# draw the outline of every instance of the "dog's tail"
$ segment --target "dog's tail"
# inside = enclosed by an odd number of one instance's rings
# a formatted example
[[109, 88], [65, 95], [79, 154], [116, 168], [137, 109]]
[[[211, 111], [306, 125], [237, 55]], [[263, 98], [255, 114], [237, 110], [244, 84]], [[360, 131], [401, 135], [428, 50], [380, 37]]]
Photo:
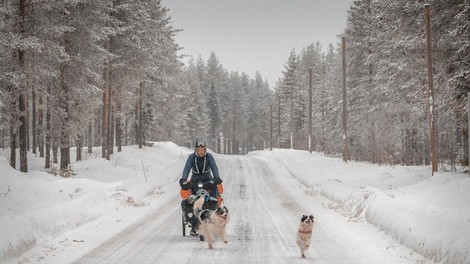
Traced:
[[194, 202], [193, 208], [193, 212], [197, 219], [199, 216], [202, 210], [202, 208], [204, 204], [205, 200], [204, 196], [202, 196]]

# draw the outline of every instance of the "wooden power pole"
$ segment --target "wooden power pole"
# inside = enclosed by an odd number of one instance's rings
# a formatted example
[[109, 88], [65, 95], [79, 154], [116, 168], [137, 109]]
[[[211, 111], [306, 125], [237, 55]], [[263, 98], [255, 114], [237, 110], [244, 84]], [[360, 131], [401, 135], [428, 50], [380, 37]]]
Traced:
[[270, 149], [272, 152], [273, 144], [273, 111], [272, 102], [270, 105]]
[[312, 153], [312, 99], [313, 79], [313, 71], [311, 66], [309, 69], [309, 94], [308, 121], [308, 144], [309, 144], [308, 148], [310, 153]]
[[342, 141], [343, 139], [343, 162], [347, 162], [349, 155], [348, 137], [347, 128], [347, 110], [346, 77], [346, 41], [344, 35], [342, 38], [342, 80], [343, 84], [342, 103], [343, 108], [342, 111], [342, 120], [343, 136]]
[[438, 171], [438, 163], [436, 145], [436, 139], [435, 116], [435, 105], [433, 85], [433, 72], [432, 51], [431, 40], [430, 33], [431, 35], [430, 24], [430, 5], [425, 3], [425, 28], [426, 42], [427, 64], [428, 93], [428, 111], [430, 131], [430, 147], [431, 153], [432, 171], [432, 175]]
[[293, 143], [294, 131], [294, 127], [293, 110], [293, 88], [291, 83], [289, 90], [290, 92], [290, 148], [292, 149], [294, 148]]
[[281, 146], [281, 118], [280, 120], [281, 112], [281, 108], [280, 97], [278, 94], [277, 98], [278, 104], [278, 135], [277, 134], [278, 147], [280, 150]]

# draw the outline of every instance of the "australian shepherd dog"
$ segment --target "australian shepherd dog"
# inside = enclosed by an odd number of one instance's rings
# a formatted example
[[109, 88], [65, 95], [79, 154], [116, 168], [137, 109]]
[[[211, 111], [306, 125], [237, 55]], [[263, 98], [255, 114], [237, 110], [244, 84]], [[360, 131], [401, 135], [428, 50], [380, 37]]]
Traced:
[[227, 207], [218, 207], [216, 210], [202, 209], [204, 202], [204, 197], [200, 197], [194, 204], [194, 213], [199, 221], [198, 228], [199, 226], [199, 232], [204, 238], [207, 242], [209, 249], [212, 249], [215, 237], [220, 237], [225, 243], [229, 243], [226, 234], [226, 225], [229, 223], [230, 217]]

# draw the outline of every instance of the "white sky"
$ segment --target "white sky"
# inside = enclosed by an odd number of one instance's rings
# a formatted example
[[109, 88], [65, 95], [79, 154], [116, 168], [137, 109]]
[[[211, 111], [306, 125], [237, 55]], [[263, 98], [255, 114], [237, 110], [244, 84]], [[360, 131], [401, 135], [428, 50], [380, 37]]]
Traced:
[[319, 41], [326, 48], [329, 43], [339, 44], [339, 35], [343, 33], [346, 25], [347, 12], [353, 0], [208, 0], [163, 0], [163, 6], [167, 7], [175, 28], [184, 29], [176, 36], [176, 42], [184, 48], [183, 54], [193, 55], [196, 59], [200, 54], [206, 61], [211, 51], [215, 52], [224, 68], [230, 71], [246, 72], [252, 79], [257, 71], [273, 86], [281, 76], [290, 53], [294, 49], [298, 52], [309, 44]]

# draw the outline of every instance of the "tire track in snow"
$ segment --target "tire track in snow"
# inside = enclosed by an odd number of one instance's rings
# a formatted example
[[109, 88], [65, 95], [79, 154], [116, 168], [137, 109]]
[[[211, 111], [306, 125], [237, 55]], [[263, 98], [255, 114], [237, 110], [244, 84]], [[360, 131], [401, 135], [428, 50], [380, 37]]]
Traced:
[[[156, 253], [155, 248], [163, 246], [160, 241], [171, 242], [160, 231], [171, 227], [173, 223], [170, 218], [180, 208], [175, 208], [175, 199], [179, 199], [178, 195], [173, 195], [154, 213], [146, 217], [126, 228], [110, 239], [76, 261], [76, 263], [155, 263], [154, 260], [158, 257], [150, 257]], [[125, 250], [129, 248], [134, 250]]]
[[[263, 166], [270, 166], [280, 172], [284, 171], [287, 174], [282, 177], [289, 177], [278, 182], [270, 181], [269, 183], [273, 189], [284, 189], [285, 191], [283, 200], [288, 201], [289, 197], [291, 202], [283, 205], [292, 208], [294, 212], [297, 211], [296, 220], [294, 228], [297, 229], [301, 214], [307, 214], [314, 213], [316, 221], [310, 249], [307, 253], [307, 258], [316, 263], [351, 263], [358, 264], [362, 263], [366, 264], [373, 263], [393, 264], [404, 263], [429, 263], [410, 249], [398, 244], [395, 240], [380, 232], [376, 232], [375, 228], [367, 223], [355, 222], [350, 222], [340, 214], [324, 206], [330, 201], [322, 196], [313, 197], [304, 193], [308, 187], [280, 162], [273, 164], [262, 159], [256, 158], [263, 162]], [[282, 164], [282, 168], [280, 170], [277, 164]], [[295, 245], [296, 251], [300, 254], [298, 247]], [[281, 177], [278, 172], [277, 177]], [[278, 183], [282, 182], [282, 186]], [[284, 186], [287, 184], [291, 186]]]
[[265, 256], [260, 261], [265, 261], [269, 263], [297, 263], [301, 260], [299, 254], [293, 254], [296, 249], [295, 238], [295, 232], [298, 223], [296, 222], [298, 213], [301, 209], [296, 205], [283, 187], [278, 184], [274, 176], [274, 172], [261, 160], [251, 159], [251, 174], [255, 176], [253, 179], [253, 185], [257, 194], [258, 210], [263, 212], [263, 223], [260, 227], [260, 242], [265, 244], [269, 242], [269, 249], [265, 254], [269, 256], [266, 260]]
[[[365, 243], [359, 232], [349, 230], [352, 224], [346, 222], [343, 217], [321, 207], [321, 197], [316, 200], [303, 194], [303, 190], [294, 179], [286, 180], [279, 178], [279, 169], [272, 167], [266, 160], [245, 156], [219, 156], [217, 160], [225, 188], [224, 196], [225, 204], [230, 209], [231, 221], [227, 227], [229, 243], [225, 245], [218, 237], [214, 245], [214, 249], [209, 250], [206, 243], [194, 237], [183, 237], [181, 233], [181, 217], [180, 198], [178, 194], [172, 195], [161, 205], [157, 211], [134, 224], [78, 260], [77, 263], [200, 263], [208, 264], [219, 263], [229, 264], [234, 263], [314, 263], [318, 264], [327, 263], [406, 263], [377, 257], [375, 252], [368, 252], [375, 248], [372, 242]], [[300, 253], [295, 241], [299, 218], [304, 213], [313, 213], [317, 219], [312, 241], [312, 247], [307, 253], [307, 260], [300, 258]], [[343, 239], [349, 235], [358, 236], [357, 245], [351, 243], [355, 239]], [[358, 248], [362, 245], [366, 245], [371, 248]], [[289, 177], [288, 172], [284, 177]]]
[[211, 264], [222, 263], [226, 264], [235, 263], [243, 263], [244, 261], [245, 252], [247, 249], [240, 240], [239, 233], [239, 227], [238, 223], [242, 220], [243, 214], [240, 214], [243, 205], [240, 201], [240, 196], [239, 195], [242, 191], [240, 186], [243, 186], [245, 177], [243, 175], [245, 172], [239, 161], [239, 156], [224, 156], [224, 159], [218, 159], [219, 170], [225, 174], [220, 176], [224, 179], [224, 205], [227, 206], [231, 215], [231, 220], [227, 227], [228, 244], [224, 244], [220, 238], [216, 238], [214, 245], [214, 249], [208, 249], [206, 242], [199, 242], [199, 249], [191, 254], [186, 263], [198, 263]]

